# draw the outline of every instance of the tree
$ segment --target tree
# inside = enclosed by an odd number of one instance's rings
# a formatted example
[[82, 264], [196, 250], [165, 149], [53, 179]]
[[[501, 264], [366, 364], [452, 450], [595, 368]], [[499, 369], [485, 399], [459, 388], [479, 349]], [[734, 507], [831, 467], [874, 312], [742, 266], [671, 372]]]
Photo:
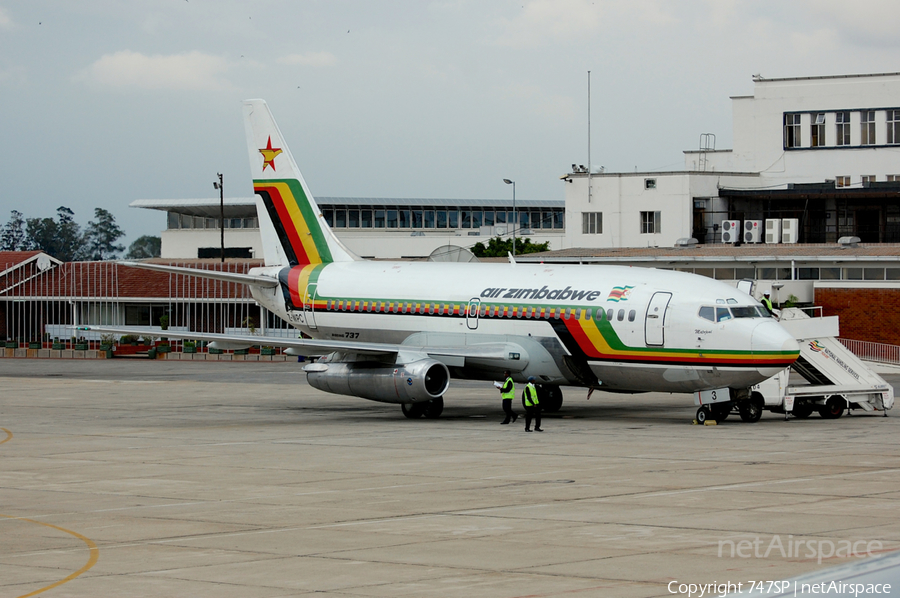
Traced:
[[144, 235], [135, 240], [129, 247], [125, 257], [129, 259], [142, 259], [154, 257], [159, 257], [161, 254], [161, 238], [157, 236]]
[[111, 259], [124, 250], [124, 245], [114, 243], [124, 235], [124, 231], [116, 224], [114, 216], [107, 210], [100, 208], [95, 208], [95, 220], [88, 223], [84, 236], [84, 258], [95, 260], [104, 260]]
[[74, 212], [65, 206], [57, 208], [57, 219], [47, 218], [30, 218], [26, 220], [26, 232], [25, 249], [39, 249], [63, 261], [72, 261], [80, 258], [83, 254], [83, 245], [84, 239], [80, 227], [74, 220]]
[[[511, 239], [502, 239], [500, 236], [491, 238], [486, 246], [482, 243], [476, 243], [472, 248], [472, 253], [477, 257], [507, 257], [507, 254], [512, 253], [513, 244]], [[544, 243], [532, 243], [529, 238], [516, 238], [515, 245], [517, 255], [547, 251], [549, 250], [549, 241]]]
[[22, 217], [22, 213], [12, 209], [10, 219], [8, 223], [4, 225], [0, 234], [0, 250], [5, 251], [18, 251], [25, 248], [26, 235], [25, 230], [25, 222]]

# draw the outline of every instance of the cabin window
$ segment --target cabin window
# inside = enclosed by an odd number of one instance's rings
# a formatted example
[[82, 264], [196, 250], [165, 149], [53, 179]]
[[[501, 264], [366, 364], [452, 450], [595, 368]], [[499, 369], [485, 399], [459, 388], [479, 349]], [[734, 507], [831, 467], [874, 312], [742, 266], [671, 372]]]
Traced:
[[613, 321], [614, 317], [614, 310], [612, 309], [608, 309], [607, 312], [607, 320], [611, 322]]
[[719, 322], [731, 319], [732, 317], [730, 310], [726, 307], [717, 307], [716, 310], [716, 318]]
[[592, 308], [587, 308], [585, 311], [585, 319], [587, 320], [591, 320], [592, 318]]
[[625, 314], [625, 310], [623, 309], [618, 310], [617, 319], [619, 321], [623, 321], [624, 319]]
[[630, 322], [634, 322], [636, 315], [636, 310], [630, 310], [628, 314], [628, 321]]
[[702, 306], [699, 311], [699, 317], [711, 321], [715, 322], [715, 308], [710, 306]]

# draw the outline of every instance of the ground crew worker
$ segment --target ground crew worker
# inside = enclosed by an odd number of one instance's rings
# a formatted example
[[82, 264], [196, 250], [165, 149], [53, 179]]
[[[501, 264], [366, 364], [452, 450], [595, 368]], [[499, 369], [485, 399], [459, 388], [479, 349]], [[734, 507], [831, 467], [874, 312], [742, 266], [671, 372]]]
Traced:
[[773, 305], [769, 297], [770, 294], [767, 290], [763, 295], [762, 303], [771, 316], [773, 313]]
[[518, 416], [512, 409], [512, 401], [515, 395], [515, 386], [509, 370], [504, 370], [504, 382], [500, 389], [502, 401], [502, 408], [507, 417], [500, 424], [508, 424], [517, 420]]
[[535, 378], [530, 376], [523, 392], [523, 401], [526, 413], [525, 416], [526, 419], [525, 432], [531, 432], [531, 420], [535, 419], [535, 426], [534, 430], [540, 432], [544, 431], [540, 428], [541, 421], [541, 417], [540, 413], [541, 409], [538, 398], [536, 389], [534, 384]]

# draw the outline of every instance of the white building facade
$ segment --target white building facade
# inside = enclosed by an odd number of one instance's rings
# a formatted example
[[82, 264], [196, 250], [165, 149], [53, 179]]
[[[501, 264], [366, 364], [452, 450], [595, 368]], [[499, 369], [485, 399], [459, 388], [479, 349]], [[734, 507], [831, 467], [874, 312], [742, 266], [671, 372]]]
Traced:
[[721, 242], [723, 221], [760, 222], [790, 219], [800, 228], [794, 242], [833, 242], [842, 236], [858, 236], [865, 242], [900, 242], [900, 207], [897, 202], [900, 180], [900, 73], [772, 79], [754, 78], [754, 95], [733, 97], [734, 148], [730, 150], [716, 150], [714, 145], [685, 152], [685, 170], [674, 172], [612, 173], [573, 172], [566, 177], [568, 247], [671, 247], [678, 239], [694, 237], [702, 243]]

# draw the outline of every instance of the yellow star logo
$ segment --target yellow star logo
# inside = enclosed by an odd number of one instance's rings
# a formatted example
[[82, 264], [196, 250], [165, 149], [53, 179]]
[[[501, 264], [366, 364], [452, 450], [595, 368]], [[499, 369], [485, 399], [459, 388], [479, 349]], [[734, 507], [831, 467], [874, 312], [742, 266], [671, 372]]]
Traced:
[[282, 151], [282, 149], [272, 147], [271, 136], [269, 136], [266, 148], [259, 149], [259, 151], [262, 155], [264, 159], [263, 166], [263, 172], [270, 165], [275, 172], [274, 160]]

